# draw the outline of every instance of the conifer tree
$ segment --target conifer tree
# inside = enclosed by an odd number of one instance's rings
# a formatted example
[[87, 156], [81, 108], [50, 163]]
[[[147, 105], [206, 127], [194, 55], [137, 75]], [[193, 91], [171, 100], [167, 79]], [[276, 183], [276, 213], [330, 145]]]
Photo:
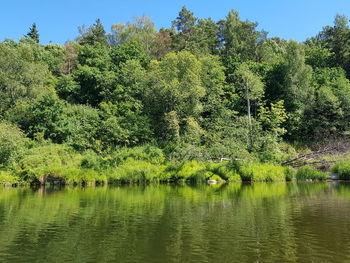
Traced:
[[33, 23], [29, 30], [29, 31], [26, 36], [26, 37], [31, 39], [34, 40], [35, 43], [39, 43], [39, 34], [38, 32], [36, 23]]

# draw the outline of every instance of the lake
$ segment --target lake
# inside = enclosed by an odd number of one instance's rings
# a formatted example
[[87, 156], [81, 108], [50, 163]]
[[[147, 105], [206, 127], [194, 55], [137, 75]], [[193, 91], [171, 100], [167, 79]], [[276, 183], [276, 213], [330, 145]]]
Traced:
[[0, 187], [0, 262], [146, 262], [313, 262], [350, 262], [350, 208], [350, 183], [323, 183], [307, 182], [305, 183], [274, 183], [203, 185], [196, 186], [184, 185], [142, 185], [91, 187], [42, 188], [38, 189]]

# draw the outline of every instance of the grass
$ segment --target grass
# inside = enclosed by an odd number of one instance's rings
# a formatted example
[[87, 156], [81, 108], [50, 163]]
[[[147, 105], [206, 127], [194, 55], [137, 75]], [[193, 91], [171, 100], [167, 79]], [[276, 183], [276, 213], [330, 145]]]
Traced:
[[342, 161], [344, 162], [339, 162], [335, 164], [332, 168], [332, 172], [336, 173], [339, 177], [339, 179], [344, 180], [350, 180], [350, 161]]
[[243, 181], [258, 182], [267, 181], [265, 182], [285, 181], [286, 179], [285, 172], [285, 168], [281, 166], [269, 164], [252, 163], [254, 164], [249, 164], [245, 165], [239, 169], [239, 174], [240, 174]]
[[297, 170], [296, 177], [297, 180], [326, 180], [328, 176], [327, 177], [327, 173], [323, 172], [309, 166], [305, 166], [303, 167], [302, 167]]

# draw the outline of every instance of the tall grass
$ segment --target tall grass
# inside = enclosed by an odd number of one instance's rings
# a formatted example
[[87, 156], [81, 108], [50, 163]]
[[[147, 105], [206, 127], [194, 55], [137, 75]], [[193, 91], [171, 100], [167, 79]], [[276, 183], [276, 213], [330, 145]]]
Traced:
[[339, 162], [335, 164], [332, 168], [332, 172], [336, 173], [339, 177], [339, 179], [344, 180], [350, 180], [350, 162], [348, 161], [342, 161], [344, 162]]
[[310, 180], [308, 179], [315, 180], [326, 180], [327, 178], [327, 173], [323, 172], [309, 166], [305, 166], [303, 167], [302, 167], [297, 170], [296, 177], [297, 180]]
[[270, 182], [275, 181], [285, 181], [286, 177], [285, 176], [285, 168], [281, 166], [268, 164], [252, 163], [254, 164], [248, 164], [244, 166], [239, 169], [239, 172], [243, 181], [266, 181]]
[[115, 169], [107, 171], [106, 174], [108, 178], [108, 183], [132, 183], [153, 182], [157, 182], [164, 181], [168, 179], [165, 172], [165, 166], [159, 166], [143, 161], [129, 159]]

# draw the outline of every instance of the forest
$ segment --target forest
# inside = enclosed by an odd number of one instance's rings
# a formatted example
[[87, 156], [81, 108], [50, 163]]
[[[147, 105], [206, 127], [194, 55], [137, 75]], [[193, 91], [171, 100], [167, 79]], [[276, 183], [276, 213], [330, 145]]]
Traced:
[[[120, 182], [217, 181], [267, 181], [301, 179], [325, 179], [327, 174], [308, 165], [297, 170], [282, 164], [322, 142], [346, 139], [350, 131], [350, 31], [348, 17], [336, 14], [333, 25], [324, 26], [316, 36], [312, 36], [302, 43], [269, 36], [267, 31], [258, 30], [258, 23], [241, 19], [237, 10], [231, 10], [224, 19], [215, 21], [210, 18], [198, 18], [184, 6], [168, 28], [158, 29], [148, 16], [142, 16], [124, 24], [114, 24], [107, 32], [99, 18], [90, 26], [80, 26], [77, 38], [62, 45], [50, 43], [46, 45], [40, 44], [40, 25], [33, 24], [20, 40], [4, 39], [0, 45], [0, 182], [12, 184], [43, 183], [49, 179], [67, 184], [91, 184]], [[332, 169], [340, 174], [343, 179], [350, 179], [350, 161], [335, 164]], [[225, 158], [226, 162], [216, 163], [219, 158]]]

